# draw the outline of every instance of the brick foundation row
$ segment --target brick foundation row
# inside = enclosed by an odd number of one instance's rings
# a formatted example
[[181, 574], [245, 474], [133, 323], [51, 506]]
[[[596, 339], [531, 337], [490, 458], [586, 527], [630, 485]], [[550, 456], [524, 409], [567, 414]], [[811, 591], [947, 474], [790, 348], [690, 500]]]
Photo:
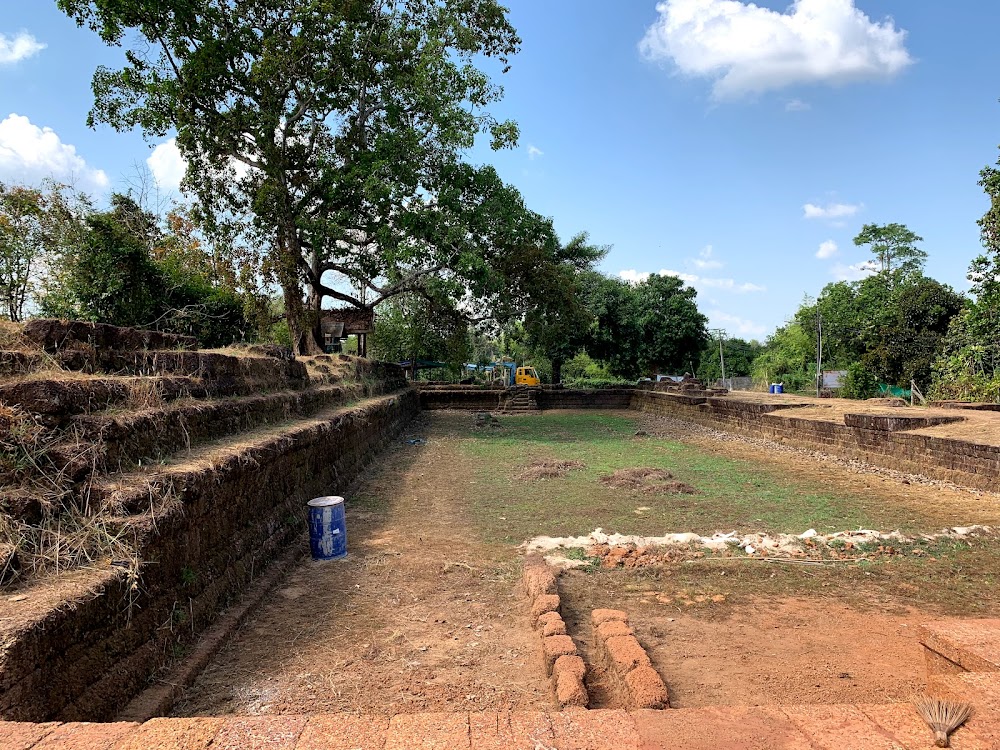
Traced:
[[592, 612], [592, 622], [596, 654], [622, 704], [631, 709], [663, 709], [669, 707], [669, 696], [667, 688], [659, 674], [655, 670], [647, 653], [636, 637], [629, 623], [627, 613], [621, 610], [597, 609]]
[[532, 626], [540, 633], [542, 644], [542, 655], [546, 672], [550, 677], [555, 698], [561, 707], [586, 707], [590, 700], [585, 685], [586, 667], [560, 613], [561, 602], [559, 597], [556, 571], [546, 564], [541, 557], [530, 556], [524, 561], [523, 586], [531, 606]]

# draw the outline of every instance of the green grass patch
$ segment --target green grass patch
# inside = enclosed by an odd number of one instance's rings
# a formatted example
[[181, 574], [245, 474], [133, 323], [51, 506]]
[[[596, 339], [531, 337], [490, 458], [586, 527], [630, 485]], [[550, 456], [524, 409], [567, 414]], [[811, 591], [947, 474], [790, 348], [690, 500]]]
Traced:
[[[549, 412], [541, 416], [503, 417], [501, 429], [476, 432], [470, 423], [459, 429], [459, 450], [476, 465], [477, 491], [469, 498], [470, 510], [486, 539], [516, 544], [537, 535], [584, 535], [599, 526], [608, 532], [649, 535], [685, 531], [707, 534], [720, 531], [800, 533], [812, 527], [821, 533], [856, 528], [912, 531], [937, 529], [908, 509], [889, 504], [872, 495], [829, 490], [775, 467], [718, 456], [679, 441], [635, 436], [636, 424], [626, 416], [605, 413]], [[600, 478], [617, 470], [637, 467], [663, 468], [698, 490], [695, 495], [653, 493], [643, 490], [612, 489], [601, 483]], [[534, 460], [582, 460], [587, 468], [571, 471], [567, 477], [528, 482], [514, 478]]]

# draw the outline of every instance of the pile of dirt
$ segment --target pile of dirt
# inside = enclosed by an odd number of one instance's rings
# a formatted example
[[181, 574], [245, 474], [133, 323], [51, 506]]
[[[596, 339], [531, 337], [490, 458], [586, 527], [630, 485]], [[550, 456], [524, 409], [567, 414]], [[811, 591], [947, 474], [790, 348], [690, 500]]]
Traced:
[[600, 480], [604, 485], [613, 489], [639, 490], [648, 494], [696, 494], [696, 489], [690, 485], [676, 480], [670, 472], [662, 469], [647, 467], [637, 467], [619, 470], [609, 475], [602, 476]]
[[536, 461], [531, 464], [515, 478], [521, 481], [534, 481], [546, 479], [559, 478], [567, 476], [570, 470], [586, 468], [583, 462], [572, 460], [545, 460], [543, 461]]

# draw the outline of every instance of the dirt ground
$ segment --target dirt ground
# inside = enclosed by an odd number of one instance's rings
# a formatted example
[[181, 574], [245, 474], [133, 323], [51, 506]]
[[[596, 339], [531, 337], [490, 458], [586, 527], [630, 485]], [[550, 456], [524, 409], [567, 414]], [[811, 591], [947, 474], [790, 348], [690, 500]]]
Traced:
[[[637, 635], [669, 689], [672, 708], [730, 705], [877, 703], [904, 701], [923, 689], [925, 674], [922, 648], [917, 640], [917, 626], [928, 617], [914, 610], [889, 612], [860, 610], [834, 598], [810, 597], [741, 597], [737, 605], [725, 600], [714, 602], [708, 593], [679, 598], [674, 590], [648, 582], [640, 586], [624, 584], [622, 576], [568, 572], [561, 580], [564, 601], [570, 610], [568, 626], [577, 632], [586, 654], [592, 649], [589, 613], [594, 608], [611, 606], [627, 610]], [[588, 677], [588, 691], [598, 704], [606, 699], [602, 673], [592, 670]]]
[[391, 715], [411, 712], [553, 708], [535, 634], [530, 629], [524, 607], [514, 590], [521, 569], [516, 551], [478, 543], [463, 510], [463, 497], [476, 490], [472, 469], [466, 466], [449, 438], [420, 422], [411, 426], [407, 436], [428, 439], [426, 446], [398, 442], [372, 469], [347, 504], [349, 555], [345, 561], [301, 564], [272, 595], [268, 603], [221, 652], [174, 709], [175, 716], [344, 712]]
[[[780, 470], [833, 493], [830, 502], [857, 495], [910, 510], [925, 523], [982, 522], [1000, 518], [996, 495], [913, 484], [793, 453], [778, 454], [764, 447], [715, 439], [699, 431], [625, 412], [630, 422], [613, 434], [607, 422], [569, 423], [573, 415], [508, 418], [495, 441], [468, 448], [475, 428], [470, 414], [440, 412], [422, 417], [405, 435], [427, 443], [397, 442], [348, 496], [348, 560], [299, 566], [219, 655], [174, 709], [178, 716], [342, 712], [391, 715], [411, 712], [553, 708], [537, 640], [516, 590], [521, 565], [515, 542], [502, 540], [502, 527], [519, 522], [524, 529], [549, 526], [557, 498], [578, 481], [587, 496], [600, 499], [593, 510], [574, 503], [583, 534], [610, 512], [614, 495], [584, 482], [584, 468], [527, 486], [515, 479], [532, 461], [553, 460], [554, 446], [564, 446], [565, 458], [582, 458], [589, 441], [603, 442], [603, 452], [638, 462], [634, 427], [648, 429], [654, 437], [678, 441], [699, 450], [745, 462], [748, 473]], [[994, 615], [979, 578], [992, 580], [991, 556], [973, 550], [954, 560], [893, 562], [876, 566], [778, 567], [742, 561], [689, 561], [659, 570], [569, 570], [561, 580], [567, 626], [589, 658], [591, 609], [602, 607], [626, 608], [638, 635], [668, 685], [673, 707], [813, 703], [877, 703], [906, 700], [923, 687], [924, 663], [916, 632], [920, 622], [949, 614]], [[612, 707], [599, 672], [592, 670], [588, 684], [593, 708]], [[915, 596], [929, 587], [941, 594]]]

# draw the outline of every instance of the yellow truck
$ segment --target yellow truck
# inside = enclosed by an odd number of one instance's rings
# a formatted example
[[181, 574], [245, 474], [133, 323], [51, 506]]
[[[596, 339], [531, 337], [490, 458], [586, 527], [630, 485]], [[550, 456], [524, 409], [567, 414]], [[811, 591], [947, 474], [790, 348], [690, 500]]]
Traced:
[[540, 386], [540, 380], [534, 367], [517, 367], [515, 375], [515, 385], [536, 386]]

